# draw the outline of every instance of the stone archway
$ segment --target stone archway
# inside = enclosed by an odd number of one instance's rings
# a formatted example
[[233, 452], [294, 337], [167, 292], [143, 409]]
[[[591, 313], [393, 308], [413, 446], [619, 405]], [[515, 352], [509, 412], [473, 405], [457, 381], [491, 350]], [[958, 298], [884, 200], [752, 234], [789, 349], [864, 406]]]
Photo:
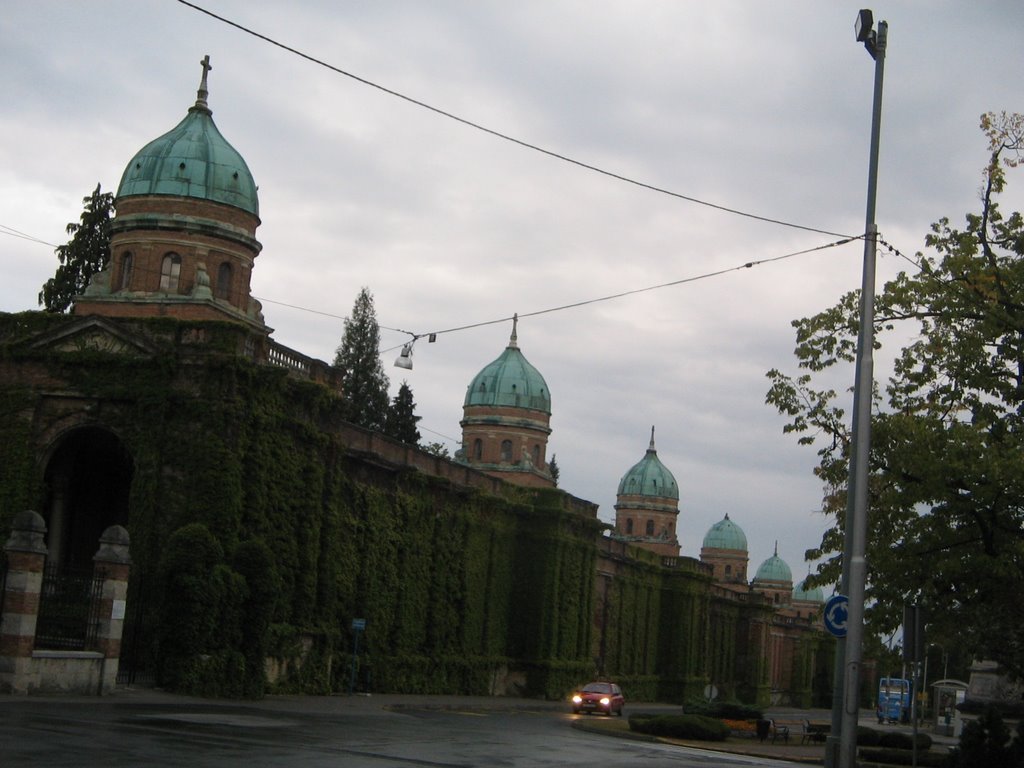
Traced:
[[77, 428], [64, 435], [51, 453], [45, 471], [46, 496], [44, 506], [44, 516], [48, 527], [47, 544], [50, 563], [64, 570], [91, 569], [101, 533], [111, 525], [129, 526], [129, 495], [134, 469], [134, 462], [121, 440], [107, 429], [91, 426]]

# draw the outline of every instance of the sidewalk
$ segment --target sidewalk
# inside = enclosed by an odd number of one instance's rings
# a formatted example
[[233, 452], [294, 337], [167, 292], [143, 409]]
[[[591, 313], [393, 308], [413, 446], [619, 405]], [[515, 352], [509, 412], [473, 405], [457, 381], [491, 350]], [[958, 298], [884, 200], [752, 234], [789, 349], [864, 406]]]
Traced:
[[[729, 737], [725, 742], [716, 742], [673, 739], [634, 733], [629, 730], [628, 715], [623, 718], [579, 718], [573, 722], [573, 727], [584, 731], [623, 738], [651, 741], [710, 751], [820, 765], [824, 763], [825, 747], [823, 743], [801, 743], [800, 733], [791, 734], [788, 741], [761, 742], [755, 737]], [[830, 712], [825, 710], [815, 711], [766, 711], [766, 715], [783, 721], [798, 720], [806, 717], [814, 721], [830, 720]], [[912, 730], [907, 725], [878, 725], [871, 711], [865, 710], [859, 720], [859, 725], [882, 731], [902, 731], [909, 734]], [[920, 728], [920, 733], [926, 733], [932, 738], [932, 751], [945, 751], [959, 742], [956, 738], [937, 735]], [[647, 711], [655, 707], [664, 708], [670, 705], [653, 705], [635, 704], [631, 706], [633, 712]], [[678, 707], [672, 706], [673, 710], [678, 711]]]

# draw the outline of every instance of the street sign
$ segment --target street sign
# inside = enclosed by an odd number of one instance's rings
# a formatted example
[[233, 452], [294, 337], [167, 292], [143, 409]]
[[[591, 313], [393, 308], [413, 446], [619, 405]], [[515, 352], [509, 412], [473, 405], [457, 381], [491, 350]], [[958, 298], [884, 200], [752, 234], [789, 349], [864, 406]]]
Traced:
[[356, 618], [352, 620], [352, 629], [358, 631], [365, 630], [366, 624], [366, 619], [362, 618]]
[[846, 636], [847, 632], [848, 606], [848, 598], [844, 595], [833, 595], [826, 603], [824, 609], [824, 622], [826, 630], [835, 637], [842, 638]]

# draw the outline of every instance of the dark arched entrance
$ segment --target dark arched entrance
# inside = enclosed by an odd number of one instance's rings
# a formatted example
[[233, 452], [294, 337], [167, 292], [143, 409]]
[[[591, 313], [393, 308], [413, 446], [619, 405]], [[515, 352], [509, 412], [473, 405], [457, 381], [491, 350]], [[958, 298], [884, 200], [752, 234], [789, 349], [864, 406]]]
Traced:
[[134, 468], [133, 460], [120, 439], [108, 430], [96, 427], [85, 427], [74, 430], [64, 437], [50, 458], [45, 472], [46, 496], [44, 516], [48, 527], [47, 542], [50, 564], [65, 570], [92, 569], [92, 559], [98, 548], [99, 537], [107, 527], [117, 524], [128, 527], [129, 513], [129, 494]]

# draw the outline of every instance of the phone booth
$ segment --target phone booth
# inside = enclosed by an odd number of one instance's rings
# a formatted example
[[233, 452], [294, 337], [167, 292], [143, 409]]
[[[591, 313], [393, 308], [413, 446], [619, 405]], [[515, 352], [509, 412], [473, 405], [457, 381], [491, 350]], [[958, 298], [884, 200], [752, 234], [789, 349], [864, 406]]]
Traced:
[[935, 724], [935, 734], [950, 736], [959, 736], [962, 727], [961, 716], [956, 706], [964, 701], [968, 686], [966, 682], [953, 679], [944, 679], [933, 683], [936, 719]]

